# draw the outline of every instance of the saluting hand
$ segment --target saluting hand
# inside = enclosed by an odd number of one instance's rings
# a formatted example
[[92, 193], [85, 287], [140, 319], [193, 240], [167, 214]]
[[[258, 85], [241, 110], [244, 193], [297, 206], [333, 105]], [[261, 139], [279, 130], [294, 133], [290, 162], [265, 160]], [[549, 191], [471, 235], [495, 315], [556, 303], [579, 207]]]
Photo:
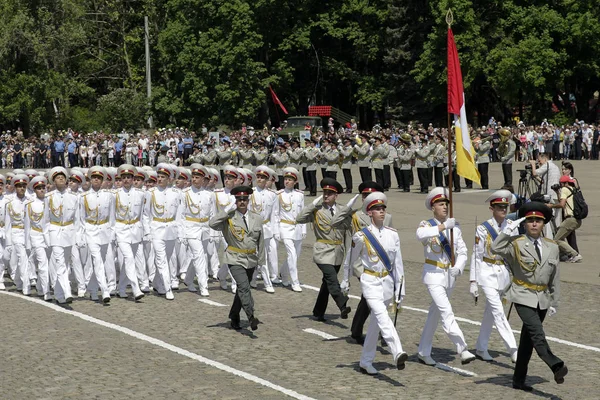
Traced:
[[323, 197], [323, 195], [321, 195], [315, 199], [312, 203], [315, 207], [316, 206], [322, 201]]
[[357, 194], [347, 203], [347, 207], [352, 208], [356, 202], [356, 201], [360, 195], [361, 194]]

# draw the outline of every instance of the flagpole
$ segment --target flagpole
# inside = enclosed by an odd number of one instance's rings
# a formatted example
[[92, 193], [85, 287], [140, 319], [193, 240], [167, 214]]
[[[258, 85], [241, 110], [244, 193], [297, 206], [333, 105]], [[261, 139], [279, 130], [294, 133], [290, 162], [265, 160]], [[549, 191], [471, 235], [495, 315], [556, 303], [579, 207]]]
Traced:
[[[448, 132], [447, 136], [448, 144], [448, 169], [449, 175], [448, 179], [449, 203], [449, 217], [452, 218], [453, 216], [453, 175], [452, 152], [452, 147], [453, 143], [452, 139], [453, 135], [450, 112], [447, 112]], [[455, 259], [454, 250], [454, 233], [452, 228], [450, 232], [451, 265], [454, 266]], [[449, 8], [446, 15], [446, 21], [449, 29], [451, 29], [451, 25], [453, 21], [453, 14], [450, 8]]]

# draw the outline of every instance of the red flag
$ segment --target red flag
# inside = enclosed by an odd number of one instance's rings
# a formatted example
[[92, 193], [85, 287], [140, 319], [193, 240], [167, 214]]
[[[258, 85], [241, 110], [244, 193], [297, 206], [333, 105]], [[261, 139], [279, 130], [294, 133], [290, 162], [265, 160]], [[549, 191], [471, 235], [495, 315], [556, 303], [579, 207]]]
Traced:
[[269, 87], [270, 91], [273, 101], [276, 105], [279, 105], [282, 110], [285, 114], [289, 114], [288, 113], [286, 109], [279, 99], [274, 91], [270, 85]]
[[459, 115], [464, 102], [464, 92], [462, 76], [458, 54], [452, 30], [448, 28], [447, 42], [448, 50], [448, 98], [448, 113]]

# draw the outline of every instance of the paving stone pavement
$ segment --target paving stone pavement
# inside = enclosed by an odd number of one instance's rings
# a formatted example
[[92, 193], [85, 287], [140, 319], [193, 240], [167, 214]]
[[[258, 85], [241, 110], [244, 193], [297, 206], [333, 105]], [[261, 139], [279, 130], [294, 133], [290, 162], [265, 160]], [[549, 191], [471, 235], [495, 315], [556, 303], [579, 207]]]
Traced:
[[[364, 375], [357, 371], [361, 348], [349, 339], [349, 327], [358, 299], [349, 300], [353, 310], [348, 320], [341, 320], [334, 303], [330, 302], [327, 323], [316, 322], [310, 317], [317, 293], [305, 287], [301, 294], [279, 287], [273, 295], [260, 290], [253, 291], [257, 315], [262, 323], [254, 334], [246, 328], [239, 333], [228, 328], [227, 313], [233, 294], [221, 290], [216, 282], [210, 284], [211, 300], [228, 306], [218, 307], [200, 302], [198, 295], [181, 289], [173, 303], [152, 294], [139, 303], [114, 298], [107, 307], [86, 299], [74, 301], [70, 309], [133, 330], [315, 399], [382, 399], [393, 398], [436, 399], [442, 397], [477, 399], [515, 398], [600, 399], [599, 378], [600, 352], [550, 341], [552, 351], [565, 361], [570, 371], [563, 386], [555, 384], [547, 366], [534, 353], [530, 366], [528, 383], [535, 385], [534, 393], [517, 392], [510, 387], [513, 366], [497, 333], [493, 331], [489, 350], [495, 360], [492, 364], [479, 361], [463, 366], [441, 328], [436, 332], [433, 356], [439, 362], [471, 372], [478, 376], [465, 376], [416, 363], [415, 353], [426, 314], [409, 308], [428, 309], [429, 299], [424, 286], [420, 283], [422, 248], [413, 235], [419, 220], [428, 216], [423, 207], [424, 195], [389, 193], [394, 223], [400, 232], [406, 272], [406, 309], [399, 315], [398, 328], [403, 346], [410, 356], [405, 371], [395, 371], [390, 355], [381, 347], [374, 365], [382, 372], [377, 378]], [[44, 399], [130, 397], [197, 399], [282, 399], [285, 394], [131, 336], [17, 297], [0, 294], [0, 383], [1, 397], [9, 399]], [[598, 222], [593, 211], [578, 236], [586, 262], [578, 265], [561, 264], [562, 277], [561, 304], [557, 315], [547, 319], [545, 327], [548, 336], [599, 349], [600, 285], [591, 276], [597, 267], [592, 261], [597, 254], [592, 243]], [[461, 223], [470, 249], [476, 213], [480, 222], [488, 215], [484, 192], [456, 194], [455, 214]], [[461, 276], [452, 297], [455, 315], [474, 321], [480, 321], [485, 303], [482, 296], [476, 306], [468, 292], [468, 276]], [[298, 273], [303, 284], [315, 287], [320, 286], [320, 273], [312, 261], [313, 236], [309, 236], [303, 246]], [[472, 351], [480, 328], [475, 324], [458, 321]], [[302, 330], [310, 328], [338, 337], [330, 341]], [[514, 311], [510, 319], [513, 329], [520, 330], [518, 317]], [[352, 280], [351, 295], [360, 296], [358, 281]], [[586, 193], [592, 211], [598, 197]], [[587, 175], [577, 168], [584, 189]], [[339, 201], [344, 204], [351, 196], [345, 194]]]

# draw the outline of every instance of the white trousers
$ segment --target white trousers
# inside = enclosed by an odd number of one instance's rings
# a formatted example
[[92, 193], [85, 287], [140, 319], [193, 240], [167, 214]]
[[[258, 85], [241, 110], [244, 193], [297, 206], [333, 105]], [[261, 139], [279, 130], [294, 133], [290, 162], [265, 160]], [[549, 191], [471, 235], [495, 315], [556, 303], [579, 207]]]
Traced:
[[387, 311], [387, 308], [394, 297], [394, 282], [391, 276], [380, 278], [365, 274], [362, 274], [360, 281], [361, 291], [370, 309], [370, 320], [362, 351], [360, 363], [364, 365], [371, 365], [376, 355], [378, 337], [380, 332], [387, 344], [394, 360], [403, 352], [401, 342], [397, 331]]
[[116, 279], [117, 277], [115, 257], [116, 252], [115, 250], [115, 246], [113, 242], [108, 244], [108, 249], [110, 249], [110, 257], [107, 256], [105, 259], [104, 268], [105, 268], [106, 278], [108, 289], [111, 293], [116, 291], [117, 285]]
[[25, 295], [30, 295], [30, 281], [29, 258], [24, 244], [17, 243], [13, 243], [12, 248], [11, 264], [14, 262], [11, 269], [13, 270], [13, 280], [18, 290], [22, 290]]
[[217, 277], [219, 269], [218, 246], [219, 242], [221, 238], [212, 236], [208, 241], [206, 250], [208, 258], [210, 273], [213, 278]]
[[209, 240], [192, 239], [190, 238], [186, 247], [190, 249], [191, 253], [191, 264], [186, 273], [186, 278], [184, 282], [188, 287], [194, 285], [194, 278], [196, 276], [200, 289], [208, 289], [208, 258], [206, 252]]
[[36, 286], [38, 295], [45, 295], [49, 293], [49, 279], [48, 260], [47, 251], [46, 247], [33, 247], [30, 252], [30, 257], [33, 261], [34, 267], [34, 271], [37, 265], [37, 282]]
[[128, 282], [131, 286], [134, 297], [141, 293], [138, 281], [138, 276], [137, 271], [141, 270], [138, 264], [142, 262], [142, 258], [138, 256], [140, 245], [140, 243], [131, 243], [119, 242], [118, 246], [123, 258], [122, 266], [120, 271], [119, 284], [119, 291], [121, 294], [125, 292]]
[[[149, 282], [153, 282], [155, 275], [156, 270], [155, 261], [155, 255], [153, 246], [152, 241], [143, 241], [143, 250], [144, 254], [143, 254], [146, 264], [148, 280]], [[139, 279], [139, 272], [138, 277]], [[144, 285], [141, 286], [144, 287]]]
[[517, 346], [514, 334], [505, 315], [503, 305], [501, 299], [502, 292], [496, 288], [481, 286], [486, 298], [486, 304], [479, 334], [476, 345], [476, 349], [482, 351], [487, 350], [489, 341], [494, 323], [506, 347], [511, 353], [517, 350]]
[[287, 256], [281, 270], [282, 280], [285, 281], [291, 281], [292, 285], [298, 285], [300, 284], [298, 276], [297, 263], [301, 250], [302, 240], [282, 239], [286, 249]]
[[[268, 268], [270, 279], [271, 280], [278, 278], [279, 276], [278, 256], [277, 249], [277, 241], [272, 237], [270, 238], [265, 238], [264, 240], [266, 264]], [[264, 275], [265, 274], [261, 272]]]
[[93, 274], [88, 285], [88, 290], [93, 296], [97, 294], [98, 288], [100, 289], [103, 298], [110, 297], [110, 292], [106, 276], [105, 266], [108, 260], [113, 259], [114, 256], [112, 250], [112, 246], [109, 244], [88, 243], [88, 249], [91, 258], [93, 270]]
[[171, 279], [169, 267], [169, 263], [174, 252], [176, 241], [175, 239], [169, 240], [153, 239], [152, 244], [154, 251], [154, 256], [156, 272], [153, 282], [153, 286], [157, 289], [160, 294], [163, 294], [171, 291]]
[[85, 290], [91, 276], [92, 268], [88, 269], [88, 278], [86, 281], [86, 268], [90, 267], [87, 264], [88, 258], [87, 256], [88, 252], [88, 248], [87, 244], [80, 247], [75, 245], [72, 250], [71, 259], [67, 261], [71, 267], [71, 271], [74, 277], [76, 283], [79, 290]]
[[72, 296], [69, 278], [69, 274], [66, 260], [71, 258], [72, 246], [68, 246], [64, 247], [60, 246], [52, 246], [51, 262], [49, 263], [54, 265], [56, 276], [56, 282], [54, 288], [54, 296], [57, 300], [62, 301], [66, 300], [68, 298], [72, 298]]
[[468, 349], [462, 332], [457, 324], [449, 299], [449, 297], [452, 292], [453, 288], [446, 288], [441, 285], [426, 285], [428, 291], [433, 300], [430, 306], [426, 322], [421, 337], [418, 349], [418, 353], [423, 356], [431, 356], [432, 345], [433, 337], [437, 328], [438, 323], [441, 317], [443, 329], [449, 338], [454, 344], [459, 354]]
[[6, 251], [5, 244], [5, 240], [4, 238], [0, 238], [0, 282], [4, 283], [4, 274], [6, 269], [7, 259], [9, 256]]

